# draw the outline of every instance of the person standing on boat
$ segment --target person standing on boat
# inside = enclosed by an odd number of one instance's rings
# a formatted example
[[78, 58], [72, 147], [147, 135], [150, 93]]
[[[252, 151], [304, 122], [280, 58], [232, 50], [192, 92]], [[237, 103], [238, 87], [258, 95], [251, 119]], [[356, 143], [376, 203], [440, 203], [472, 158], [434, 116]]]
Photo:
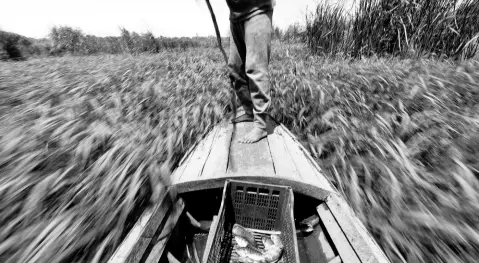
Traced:
[[267, 120], [271, 102], [270, 93], [270, 83], [268, 69], [270, 59], [272, 32], [273, 32], [272, 21], [273, 9], [275, 6], [275, 0], [226, 0], [228, 6], [230, 10], [230, 52], [228, 64], [231, 79], [233, 80], [235, 91], [246, 113], [232, 120], [233, 123], [246, 122], [254, 122], [253, 129], [238, 141], [242, 143], [254, 143], [266, 137], [267, 135]]

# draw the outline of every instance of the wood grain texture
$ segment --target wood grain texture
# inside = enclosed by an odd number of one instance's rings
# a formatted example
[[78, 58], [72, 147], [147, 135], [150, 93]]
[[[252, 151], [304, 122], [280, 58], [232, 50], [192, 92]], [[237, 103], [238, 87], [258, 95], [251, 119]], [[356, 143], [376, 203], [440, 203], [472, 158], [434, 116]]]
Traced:
[[175, 204], [169, 217], [164, 227], [158, 237], [152, 239], [153, 248], [149, 252], [147, 257], [145, 263], [158, 263], [170, 238], [172, 229], [175, 227], [180, 217], [184, 210], [185, 205], [181, 197]]
[[175, 184], [180, 181], [180, 177], [181, 177], [184, 171], [188, 166], [194, 152], [194, 151], [198, 145], [198, 143], [196, 143], [193, 147], [189, 149], [187, 153], [183, 156], [181, 161], [179, 162], [178, 167], [176, 167], [173, 171], [171, 176], [171, 180], [172, 184]]
[[134, 246], [131, 252], [128, 256], [124, 262], [129, 263], [136, 263], [140, 262], [144, 255], [148, 247], [151, 242], [151, 238], [141, 237], [139, 239]]
[[[126, 262], [126, 260], [131, 253], [133, 253], [134, 248], [141, 239], [142, 230], [144, 229], [150, 218], [153, 213], [153, 208], [147, 210], [142, 214], [140, 218], [133, 227], [124, 240], [117, 249], [108, 262], [111, 263], [119, 263]], [[146, 246], [142, 246], [142, 247], [146, 248]], [[141, 243], [140, 246], [141, 247]]]
[[245, 136], [254, 127], [252, 122], [244, 123], [246, 122], [236, 124], [236, 132], [231, 141], [230, 151], [227, 169], [227, 176], [274, 176], [274, 171], [273, 164], [267, 138], [265, 138], [255, 143], [251, 144], [240, 143], [239, 140]]
[[295, 180], [301, 180], [301, 178], [295, 164], [292, 159], [288, 151], [287, 150], [283, 140], [281, 136], [278, 132], [278, 127], [274, 127], [273, 133], [269, 134], [267, 138], [276, 176], [284, 178], [289, 178]]
[[305, 157], [303, 153], [294, 140], [283, 130], [278, 130], [278, 132], [281, 136], [281, 137], [284, 142], [286, 149], [294, 163], [297, 170], [299, 174], [299, 179], [307, 183], [312, 184], [327, 190], [327, 186], [325, 187], [317, 177], [315, 169]]
[[187, 181], [196, 180], [201, 174], [205, 165], [206, 161], [209, 156], [214, 142], [217, 137], [217, 134], [219, 130], [218, 126], [214, 127], [208, 134], [199, 144], [196, 148], [192, 155], [187, 167], [186, 167], [181, 175], [178, 180], [181, 181]]
[[233, 125], [225, 121], [221, 125], [219, 132], [218, 130], [217, 138], [214, 143], [208, 158], [207, 159], [202, 173], [198, 179], [201, 180], [217, 177], [223, 176], [226, 172], [228, 159], [230, 148], [231, 139], [233, 131]]
[[340, 256], [338, 256], [336, 257], [327, 263], [340, 263], [344, 262], [342, 261]]
[[326, 199], [326, 203], [336, 220], [362, 262], [373, 263], [390, 263], [390, 261], [359, 219], [351, 208], [342, 197], [337, 194], [332, 194]]
[[317, 224], [319, 225], [315, 226], [313, 232], [307, 235], [299, 234], [298, 239], [298, 243], [301, 247], [297, 248], [308, 253], [302, 253], [303, 258], [304, 259], [300, 261], [309, 262], [327, 263], [338, 255], [336, 251], [333, 243], [328, 240], [326, 231], [321, 224]]
[[166, 222], [165, 217], [168, 219], [170, 208], [177, 197], [176, 187], [172, 187], [163, 191], [163, 192], [158, 205], [148, 209], [141, 215], [139, 220], [136, 223], [123, 242], [122, 242], [108, 262], [111, 263], [125, 263], [123, 262], [134, 263], [139, 262], [150, 243], [152, 238], [159, 228]]
[[154, 236], [158, 229], [166, 220], [164, 220], [168, 215], [170, 208], [177, 199], [177, 192], [175, 187], [171, 187], [166, 193], [166, 194], [157, 205], [153, 210], [153, 214], [150, 218], [142, 233], [142, 237], [146, 237], [150, 238]]
[[302, 177], [309, 182], [313, 182], [323, 189], [333, 192], [337, 192], [333, 187], [327, 178], [321, 173], [321, 169], [308, 152], [301, 144], [297, 139], [285, 126], [281, 124], [281, 129], [279, 129], [279, 134], [281, 134], [291, 154]]
[[326, 229], [326, 230], [334, 244], [340, 256], [344, 262], [353, 263], [361, 263], [360, 258], [356, 255], [355, 251], [351, 245], [340, 227], [326, 204], [323, 203], [317, 207], [317, 211]]

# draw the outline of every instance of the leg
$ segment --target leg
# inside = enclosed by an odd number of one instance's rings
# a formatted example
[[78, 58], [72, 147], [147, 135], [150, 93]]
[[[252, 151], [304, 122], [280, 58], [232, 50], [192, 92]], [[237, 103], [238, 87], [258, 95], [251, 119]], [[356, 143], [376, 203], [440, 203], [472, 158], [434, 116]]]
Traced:
[[236, 118], [231, 121], [234, 123], [249, 121], [253, 121], [253, 105], [251, 97], [248, 86], [247, 77], [245, 73], [245, 69], [246, 47], [244, 43], [244, 27], [242, 23], [231, 23], [230, 26], [231, 35], [230, 40], [230, 52], [228, 64], [229, 69], [230, 73], [230, 79], [233, 81], [235, 90], [245, 112], [245, 114]]
[[270, 104], [270, 85], [268, 68], [270, 57], [272, 26], [272, 11], [252, 17], [250, 20], [245, 21], [246, 66], [245, 64], [246, 75], [249, 77], [249, 87], [253, 103], [254, 123], [254, 129], [244, 137], [240, 142], [247, 143], [253, 143], [259, 141], [267, 136], [267, 120]]

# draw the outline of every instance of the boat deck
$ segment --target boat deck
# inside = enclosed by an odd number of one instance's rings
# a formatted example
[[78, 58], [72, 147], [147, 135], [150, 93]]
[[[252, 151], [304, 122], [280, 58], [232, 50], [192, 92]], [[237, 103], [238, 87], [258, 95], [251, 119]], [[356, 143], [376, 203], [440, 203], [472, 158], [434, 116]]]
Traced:
[[[268, 137], [254, 144], [243, 144], [238, 142], [252, 127], [253, 123], [241, 123], [233, 125], [228, 121], [232, 118], [227, 119], [215, 127], [188, 152], [174, 169], [171, 179], [171, 185], [165, 188], [158, 202], [144, 211], [140, 218], [110, 259], [108, 263], [158, 263], [160, 258], [171, 257], [170, 250], [175, 245], [167, 246], [172, 235], [172, 229], [180, 229], [179, 218], [188, 211], [195, 215], [206, 214], [211, 216], [216, 213], [219, 206], [217, 196], [225, 184], [225, 179], [239, 179], [266, 184], [286, 185], [291, 187], [294, 192], [320, 201], [318, 206], [314, 207], [321, 222], [309, 236], [298, 236], [298, 247], [301, 251], [300, 262], [355, 263], [391, 263], [348, 204], [322, 173], [318, 165], [291, 132], [280, 123], [271, 122]], [[302, 207], [295, 211], [306, 209], [309, 204], [303, 200]], [[199, 263], [202, 255], [194, 255]], [[204, 248], [199, 244], [201, 254]], [[209, 205], [197, 205], [203, 202]]]
[[268, 137], [254, 144], [244, 144], [238, 142], [254, 125], [250, 122], [231, 124], [228, 119], [212, 129], [212, 131], [181, 160], [171, 177], [172, 183], [178, 186], [179, 192], [199, 190], [213, 186], [222, 187], [226, 178], [242, 177], [251, 181], [261, 180], [261, 182], [291, 185], [294, 190], [323, 200], [332, 192], [336, 192], [321, 172], [319, 167], [293, 135], [281, 124], [270, 121]]

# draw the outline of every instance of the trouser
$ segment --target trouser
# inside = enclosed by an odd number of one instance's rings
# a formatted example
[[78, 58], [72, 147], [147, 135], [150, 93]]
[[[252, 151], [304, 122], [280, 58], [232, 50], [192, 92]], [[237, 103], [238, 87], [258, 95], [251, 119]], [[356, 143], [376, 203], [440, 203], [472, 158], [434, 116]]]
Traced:
[[272, 30], [272, 18], [273, 10], [267, 13], [259, 14], [247, 20], [239, 22], [230, 22], [231, 37], [230, 38], [230, 54], [228, 64], [231, 73], [230, 76], [233, 80], [235, 91], [246, 113], [254, 115], [254, 125], [262, 129], [266, 129], [266, 123], [270, 105], [270, 83], [268, 71], [268, 67], [270, 59]]

